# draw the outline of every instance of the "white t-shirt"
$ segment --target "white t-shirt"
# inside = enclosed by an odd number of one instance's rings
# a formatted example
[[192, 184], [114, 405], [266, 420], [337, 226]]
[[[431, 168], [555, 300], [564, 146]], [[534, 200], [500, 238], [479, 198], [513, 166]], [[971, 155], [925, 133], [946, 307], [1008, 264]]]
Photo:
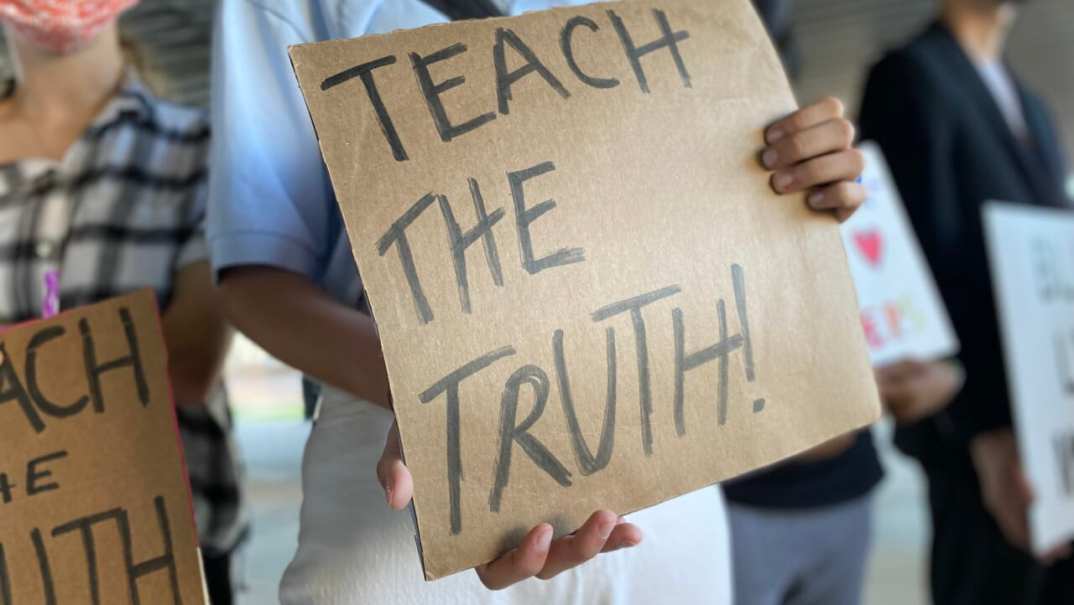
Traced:
[[[717, 487], [701, 490], [629, 516], [646, 534], [641, 546], [602, 556], [546, 582], [531, 580], [499, 592], [486, 591], [471, 571], [431, 583], [423, 582], [411, 516], [389, 511], [374, 472], [392, 417], [387, 411], [329, 389], [304, 454], [303, 499], [298, 550], [281, 584], [282, 604], [492, 605], [535, 604], [617, 605], [663, 603], [731, 605], [729, 538], [722, 498]], [[273, 266], [308, 275], [345, 304], [357, 302], [361, 286], [305, 106], [287, 56], [287, 45], [391, 31], [444, 21], [443, 17], [418, 0], [223, 0], [214, 37], [213, 94], [213, 149], [211, 157], [209, 243], [215, 269], [252, 264]], [[509, 15], [572, 2], [551, 0], [496, 0]]]

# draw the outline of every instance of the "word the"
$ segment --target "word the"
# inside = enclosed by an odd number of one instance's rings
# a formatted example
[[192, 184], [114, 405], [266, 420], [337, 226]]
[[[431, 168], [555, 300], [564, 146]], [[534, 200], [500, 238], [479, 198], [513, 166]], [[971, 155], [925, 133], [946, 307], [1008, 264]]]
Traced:
[[[60, 485], [52, 479], [52, 471], [45, 465], [66, 458], [68, 454], [66, 451], [58, 451], [30, 460], [27, 465], [25, 485], [24, 489], [27, 497], [31, 497], [58, 489]], [[0, 504], [8, 504], [13, 501], [15, 489], [19, 486], [10, 479], [8, 473], [0, 472]]]
[[[747, 382], [755, 382], [756, 374], [748, 314], [745, 275], [741, 266], [731, 265], [735, 312], [738, 318], [739, 334], [729, 334], [725, 301], [721, 299], [714, 305], [718, 326], [715, 343], [699, 350], [687, 351], [684, 314], [681, 308], [672, 308], [668, 314], [675, 343], [672, 364], [674, 371], [674, 391], [671, 403], [677, 436], [682, 437], [687, 433], [685, 406], [685, 383], [691, 372], [713, 362], [713, 404], [719, 426], [726, 424], [729, 413], [729, 361], [732, 353], [741, 352]], [[502, 396], [495, 477], [489, 498], [489, 511], [498, 513], [504, 490], [508, 485], [515, 446], [562, 487], [572, 486], [572, 473], [551, 450], [530, 432], [541, 418], [550, 397], [552, 382], [546, 369], [524, 362], [506, 379]], [[552, 335], [555, 380], [578, 472], [585, 477], [599, 472], [608, 465], [613, 454], [617, 414], [617, 333], [614, 325], [605, 329], [607, 356], [607, 392], [600, 436], [595, 451], [581, 430], [571, 389], [571, 377], [564, 351], [565, 331], [557, 329]], [[460, 387], [466, 379], [517, 353], [513, 346], [504, 346], [471, 361], [434, 383], [418, 397], [425, 405], [443, 397], [446, 404], [447, 460], [451, 534], [462, 532], [461, 481], [463, 473]], [[591, 314], [592, 321], [598, 323], [610, 322], [616, 318], [628, 318], [632, 328], [636, 363], [641, 445], [646, 456], [652, 455], [654, 444], [652, 427], [653, 401], [647, 332], [649, 327], [644, 309], [680, 294], [679, 286], [670, 286], [602, 307]], [[523, 386], [533, 393], [533, 407], [527, 416], [519, 421], [518, 412]], [[753, 414], [765, 409], [765, 399], [755, 399], [752, 405]]]
[[[441, 140], [447, 142], [490, 123], [500, 115], [509, 115], [513, 85], [530, 75], [535, 73], [558, 95], [566, 100], [571, 95], [564, 84], [517, 33], [510, 29], [501, 27], [495, 30], [491, 57], [495, 74], [497, 109], [468, 118], [451, 120], [442, 96], [448, 91], [463, 85], [466, 80], [464, 74], [444, 79], [435, 79], [430, 69], [433, 65], [464, 54], [469, 50], [465, 44], [457, 43], [426, 55], [410, 51], [409, 58], [418, 86]], [[650, 93], [648, 80], [640, 59], [651, 53], [665, 48], [670, 54], [684, 87], [691, 87], [690, 77], [678, 45], [690, 37], [686, 30], [673, 31], [664, 11], [654, 9], [653, 14], [660, 31], [660, 38], [638, 46], [621, 18], [610, 9], [606, 13], [642, 92]], [[409, 160], [408, 155], [388, 108], [377, 87], [374, 71], [397, 63], [397, 55], [388, 55], [346, 69], [323, 80], [320, 90], [327, 91], [354, 78], [360, 78], [395, 161]], [[575, 16], [565, 22], [560, 32], [560, 50], [571, 72], [581, 84], [596, 89], [610, 89], [620, 85], [620, 79], [588, 73], [577, 60], [574, 41], [579, 27], [596, 34], [601, 28], [596, 22], [586, 16]], [[508, 69], [508, 47], [515, 62], [521, 61], [522, 65], [513, 69]]]
[[[406, 230], [435, 202], [440, 208], [447, 235], [447, 244], [452, 257], [462, 312], [471, 313], [471, 307], [466, 250], [480, 240], [483, 244], [486, 262], [494, 283], [500, 288], [504, 285], [498, 249], [493, 229], [505, 215], [502, 207], [488, 213], [478, 182], [470, 177], [468, 183], [478, 224], [468, 230], [463, 231], [446, 196], [432, 193], [423, 196], [397, 219], [377, 243], [378, 252], [383, 257], [392, 247], [396, 248], [420, 321], [425, 324], [433, 320], [434, 314], [422, 287]], [[585, 261], [584, 251], [580, 248], [564, 248], [537, 258], [529, 226], [539, 218], [556, 207], [556, 202], [550, 199], [528, 207], [523, 187], [527, 181], [555, 170], [555, 165], [549, 161], [521, 170], [507, 173], [514, 207], [515, 225], [522, 253], [522, 267], [530, 275], [555, 267]]]

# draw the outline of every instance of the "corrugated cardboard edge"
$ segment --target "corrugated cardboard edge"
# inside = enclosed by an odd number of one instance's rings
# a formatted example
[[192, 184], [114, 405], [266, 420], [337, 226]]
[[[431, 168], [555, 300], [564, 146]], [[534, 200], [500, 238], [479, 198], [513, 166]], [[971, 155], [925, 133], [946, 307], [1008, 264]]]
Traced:
[[174, 389], [169, 371], [170, 365], [170, 357], [164, 332], [162, 312], [155, 293], [152, 289], [146, 288], [135, 292], [134, 297], [145, 296], [149, 298], [156, 318], [155, 325], [160, 342], [164, 344], [162, 360], [165, 368], [164, 377], [167, 385], [168, 403], [177, 447], [181, 471], [181, 479], [186, 489], [188, 511], [194, 531], [195, 545], [197, 553], [199, 575], [204, 591], [203, 598], [206, 605], [211, 603], [208, 596], [207, 581], [201, 549], [189, 470], [178, 420], [178, 415]]
[[[187, 490], [187, 504], [192, 526], [195, 532], [195, 547], [198, 564], [198, 572], [203, 590], [203, 605], [211, 605], [209, 597], [202, 553], [197, 535], [197, 525], [187, 463], [179, 427], [173, 387], [168, 369], [169, 365], [169, 355], [164, 337], [162, 313], [155, 292], [150, 288], [142, 288], [108, 300], [120, 301], [125, 300], [138, 302], [146, 298], [146, 303], [150, 305], [156, 318], [155, 325], [160, 342], [164, 344], [162, 361], [165, 367], [164, 376], [167, 384], [168, 404], [178, 451], [182, 474], [181, 479]], [[47, 320], [40, 318], [36, 318], [13, 325], [0, 327], [0, 335], [11, 329], [31, 326]], [[79, 307], [62, 311], [59, 315], [75, 312]], [[4, 361], [0, 356], [0, 362]], [[98, 301], [103, 303], [108, 301]]]
[[[324, 159], [324, 151], [315, 121], [312, 116], [306, 93], [298, 76], [298, 69], [295, 63], [295, 49], [316, 44], [323, 44], [329, 41], [288, 46], [288, 54], [294, 75], [306, 108], [310, 123], [317, 141], [322, 163], [331, 182], [331, 173]], [[414, 539], [423, 576], [426, 581], [440, 579], [429, 572], [424, 551], [421, 540], [417, 509], [413, 502], [408, 505], [414, 528]], [[390, 368], [385, 364], [388, 377], [389, 389], [394, 399], [394, 393], [393, 386], [395, 382], [392, 378]], [[402, 446], [404, 465], [406, 448], [404, 436], [404, 432], [400, 426], [400, 439]], [[375, 310], [371, 297], [365, 296], [369, 304], [371, 318], [375, 318]], [[340, 214], [346, 229], [347, 218], [345, 213]], [[451, 23], [424, 26], [427, 27], [443, 27]], [[376, 34], [376, 36], [384, 36], [400, 30], [394, 30], [384, 34]], [[335, 186], [332, 182], [333, 193], [335, 196]], [[355, 265], [359, 264], [355, 257]], [[360, 36], [364, 38], [373, 36]], [[352, 257], [354, 253], [352, 248]]]
[[[305, 46], [337, 46], [355, 38], [350, 39], [336, 39], [305, 43], [288, 46], [288, 54], [296, 80], [302, 96], [322, 156], [322, 160], [331, 181], [332, 175], [323, 159], [325, 150], [313, 119], [306, 92], [298, 75], [296, 57]], [[410, 506], [415, 528], [415, 540], [425, 581], [431, 581], [450, 576], [465, 570], [459, 570], [439, 577], [429, 572], [421, 542], [417, 508], [412, 501]], [[847, 254], [841, 242], [841, 237], [837, 224], [833, 224], [830, 236], [840, 241], [839, 249], [843, 261], [842, 265], [845, 281], [850, 287], [858, 313], [855, 317], [860, 317], [860, 305], [850, 272]], [[383, 33], [362, 35], [357, 38], [365, 39], [374, 39], [392, 35], [400, 31], [417, 31], [450, 28], [460, 24], [473, 25], [475, 21], [437, 23], [410, 29], [398, 29]], [[878, 389], [874, 380], [870, 380], [873, 397], [872, 413], [867, 421], [844, 434], [848, 434], [870, 426], [879, 420], [883, 415]], [[611, 7], [621, 4], [621, 0], [612, 0], [576, 6], [561, 6], [539, 11], [526, 12], [526, 15], [560, 12], [569, 13], [583, 7]], [[786, 88], [795, 102], [795, 107], [799, 107], [788, 76], [771, 37], [766, 34], [764, 43], [767, 47], [767, 51], [774, 57], [783, 75]], [[868, 362], [868, 349], [863, 331], [859, 329], [860, 348], [871, 374], [871, 366]], [[751, 3], [749, 13], [759, 31], [767, 32], [759, 15]], [[811, 449], [820, 444], [815, 444], [772, 463], [777, 464], [792, 458]], [[630, 514], [656, 506], [665, 501], [623, 512], [618, 511], [620, 515]], [[402, 450], [406, 452], [406, 432], [400, 423], [399, 427]], [[481, 19], [481, 22], [497, 22], [515, 18], [511, 16]], [[389, 366], [387, 370], [390, 390], [395, 383]], [[372, 314], [375, 318], [375, 303], [371, 297], [367, 297]], [[343, 220], [346, 225], [347, 220], [344, 212]], [[356, 266], [360, 262], [355, 258]], [[763, 137], [759, 144], [764, 144]], [[334, 192], [336, 185], [332, 182]]]

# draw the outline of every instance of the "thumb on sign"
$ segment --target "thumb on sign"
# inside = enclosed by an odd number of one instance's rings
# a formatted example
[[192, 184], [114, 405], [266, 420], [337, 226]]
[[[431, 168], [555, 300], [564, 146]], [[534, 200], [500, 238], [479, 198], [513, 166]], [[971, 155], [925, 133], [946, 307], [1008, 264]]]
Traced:
[[[499, 590], [533, 577], [548, 579], [586, 562], [599, 554], [636, 546], [642, 539], [641, 529], [612, 512], [604, 510], [593, 513], [583, 526], [572, 534], [553, 540], [553, 527], [545, 522], [533, 528], [516, 548], [510, 550], [491, 562], [476, 568], [477, 573], [483, 584], [490, 589]], [[408, 506], [413, 494], [413, 479], [403, 459], [401, 441], [397, 423], [393, 422], [377, 467], [378, 479], [385, 491], [388, 505], [399, 512]]]

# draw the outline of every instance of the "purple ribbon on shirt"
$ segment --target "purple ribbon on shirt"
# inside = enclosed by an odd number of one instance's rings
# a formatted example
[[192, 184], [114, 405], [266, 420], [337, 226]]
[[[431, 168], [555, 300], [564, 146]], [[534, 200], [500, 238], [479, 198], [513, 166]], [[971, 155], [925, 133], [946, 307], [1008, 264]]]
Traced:
[[42, 305], [42, 318], [47, 319], [59, 314], [59, 294], [60, 274], [58, 270], [53, 269], [45, 272], [43, 281], [45, 290]]

